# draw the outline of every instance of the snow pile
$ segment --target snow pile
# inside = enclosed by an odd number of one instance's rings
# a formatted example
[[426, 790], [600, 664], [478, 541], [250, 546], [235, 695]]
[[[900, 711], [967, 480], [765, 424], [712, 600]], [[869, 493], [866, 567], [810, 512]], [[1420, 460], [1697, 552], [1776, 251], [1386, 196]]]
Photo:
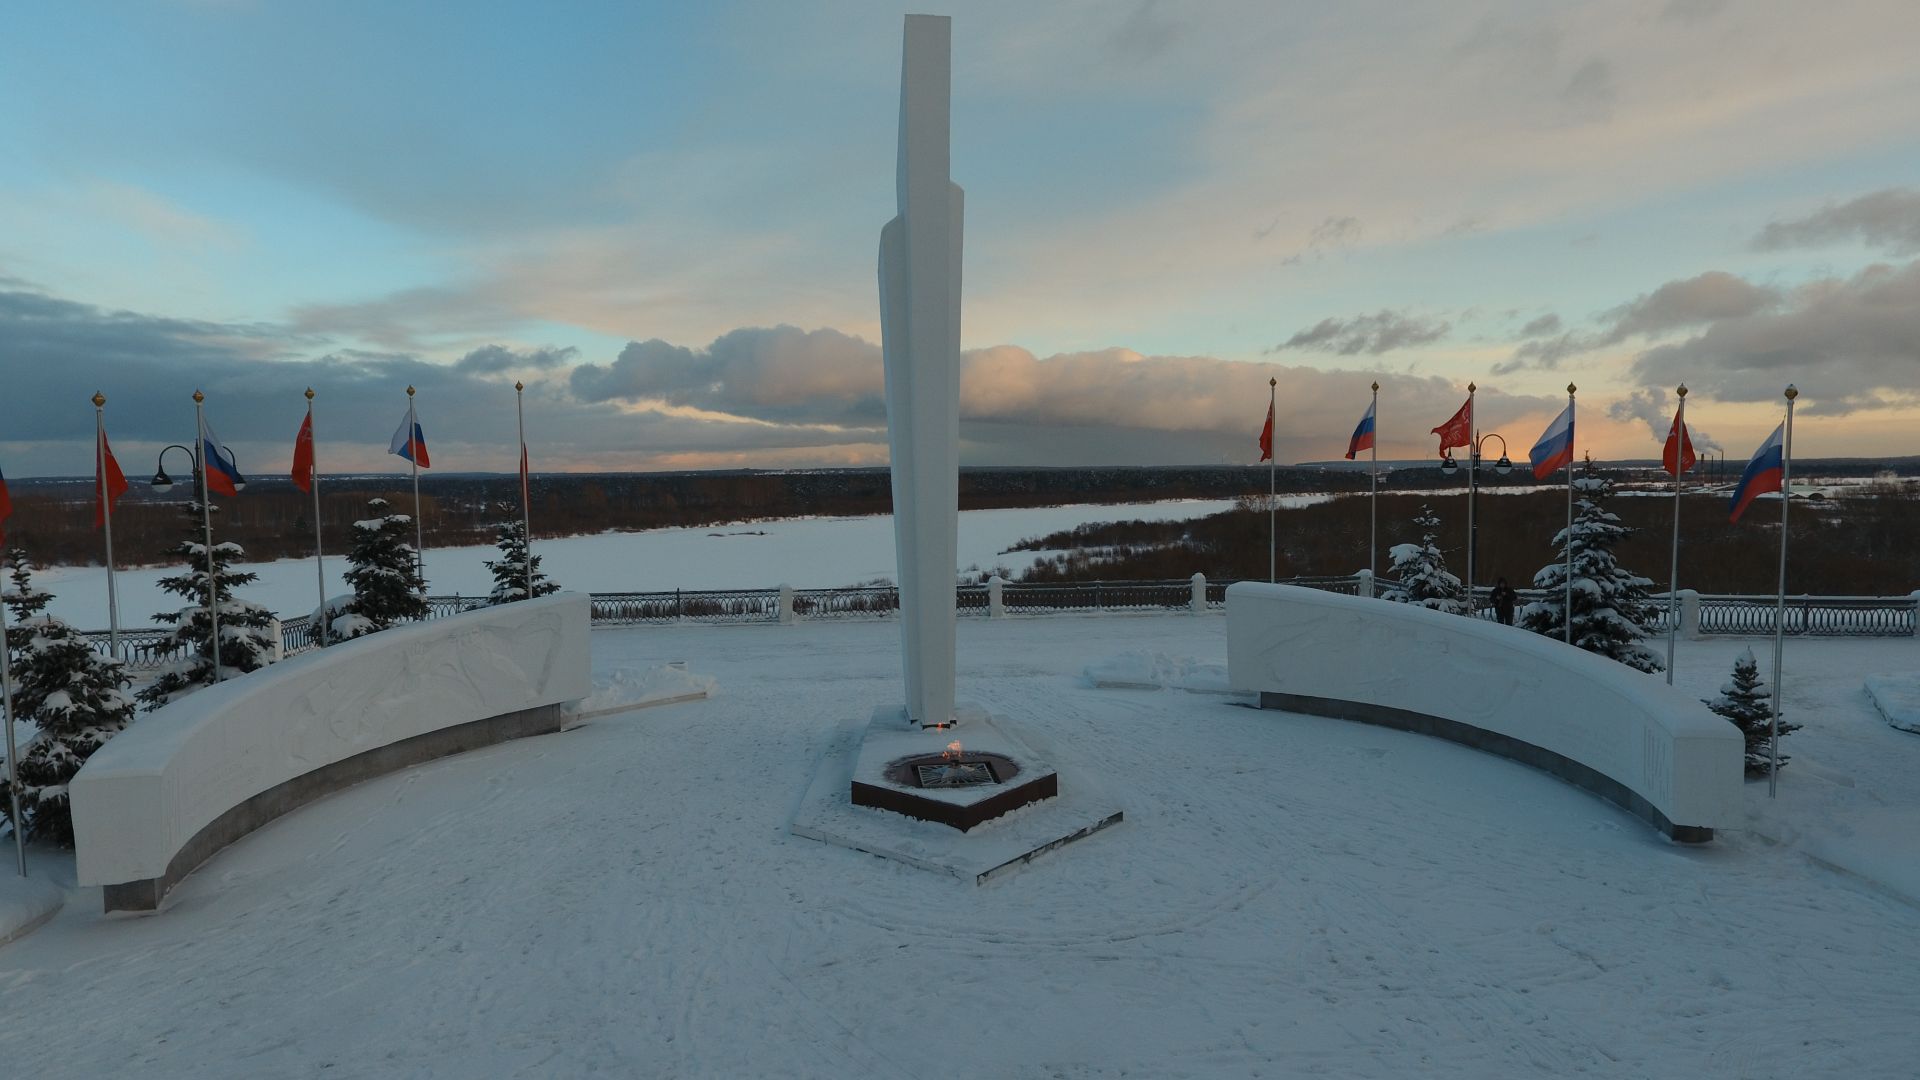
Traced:
[[1083, 676], [1093, 687], [1111, 689], [1155, 689], [1168, 688], [1202, 692], [1224, 693], [1228, 691], [1227, 667], [1223, 662], [1202, 662], [1190, 657], [1174, 656], [1161, 652], [1140, 650], [1127, 652], [1087, 665]]
[[[6, 836], [4, 866], [0, 868], [0, 946], [30, 932], [56, 914], [64, 902], [64, 892], [52, 883], [37, 877], [20, 877], [14, 864], [15, 854], [11, 837], [4, 829], [0, 829], [0, 836]], [[41, 857], [37, 851], [30, 854], [30, 858]]]
[[1875, 675], [1867, 678], [1864, 684], [1867, 694], [1881, 714], [1892, 727], [1905, 731], [1920, 733], [1920, 675]]
[[1862, 810], [1851, 816], [1803, 837], [1798, 846], [1809, 856], [1826, 865], [1850, 874], [1920, 907], [1920, 808], [1905, 807]]
[[685, 669], [684, 662], [641, 670], [622, 668], [607, 674], [595, 674], [593, 692], [587, 697], [567, 707], [567, 712], [576, 720], [634, 709], [711, 697], [717, 689], [717, 681], [711, 676], [692, 673]]

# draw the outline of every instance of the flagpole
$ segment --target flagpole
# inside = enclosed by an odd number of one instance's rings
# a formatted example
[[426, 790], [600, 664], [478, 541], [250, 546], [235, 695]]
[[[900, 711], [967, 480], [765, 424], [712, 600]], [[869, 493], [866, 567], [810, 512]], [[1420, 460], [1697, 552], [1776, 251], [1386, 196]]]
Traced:
[[523, 509], [523, 526], [526, 599], [533, 599], [533, 578], [530, 519], [530, 497], [528, 489], [527, 460], [524, 425], [523, 393], [524, 383], [516, 380], [516, 410], [519, 434], [520, 466]]
[[1375, 381], [1372, 385], [1373, 396], [1372, 409], [1374, 427], [1372, 440], [1370, 464], [1371, 479], [1370, 484], [1370, 529], [1369, 570], [1370, 578], [1377, 578], [1377, 507], [1378, 485], [1378, 457], [1377, 453], [1378, 431], [1377, 402], [1380, 385]]
[[1776, 607], [1773, 676], [1770, 712], [1769, 741], [1769, 798], [1775, 797], [1778, 765], [1778, 726], [1782, 688], [1781, 684], [1784, 640], [1784, 603], [1787, 565], [1793, 418], [1797, 389], [1791, 384], [1783, 391], [1787, 402], [1782, 462], [1782, 521]]
[[1565, 591], [1563, 621], [1564, 640], [1567, 644], [1572, 645], [1573, 595], [1573, 512], [1574, 466], [1573, 460], [1575, 423], [1573, 414], [1576, 386], [1570, 382], [1567, 388], [1569, 396], [1569, 456], [1567, 466], [1567, 506]]
[[[1277, 456], [1273, 451], [1273, 441], [1270, 440], [1268, 457], [1269, 465], [1269, 531], [1270, 535], [1269, 554], [1269, 580], [1271, 584], [1276, 581], [1277, 549], [1277, 499], [1276, 480]], [[1277, 391], [1277, 378], [1270, 377], [1270, 418], [1276, 417]]]
[[11, 693], [10, 650], [7, 646], [6, 615], [4, 605], [0, 605], [0, 704], [4, 704], [4, 711], [0, 718], [5, 728], [5, 742], [12, 827], [16, 842], [16, 853], [19, 875], [25, 877], [27, 873], [24, 846], [24, 825], [21, 815], [17, 766], [17, 750], [13, 724], [14, 713]]
[[208, 483], [209, 454], [218, 450], [210, 447], [204, 420], [204, 394], [196, 389], [193, 395], [196, 409], [196, 422], [198, 433], [200, 496], [202, 508], [203, 530], [208, 576], [208, 612], [210, 621], [211, 645], [214, 683], [222, 681], [220, 657], [220, 643], [217, 609], [217, 579], [210, 520], [210, 499]]
[[318, 644], [325, 647], [331, 614], [328, 608], [324, 570], [319, 473], [317, 465], [317, 447], [313, 446], [314, 439], [312, 428], [314, 390], [310, 386], [305, 391], [310, 452], [313, 456], [309, 479], [313, 502], [317, 581], [319, 600], [319, 625], [316, 633]]
[[1683, 383], [1677, 388], [1678, 406], [1672, 438], [1674, 442], [1674, 494], [1670, 573], [1670, 589], [1668, 615], [1669, 624], [1666, 679], [1669, 686], [1673, 684], [1679, 609], [1677, 595], [1678, 556], [1680, 540], [1680, 513], [1686, 463], [1685, 452], [1688, 442], [1684, 420], [1685, 399], [1688, 391]]
[[1469, 447], [1469, 498], [1467, 506], [1467, 616], [1472, 617], [1476, 609], [1474, 593], [1475, 571], [1475, 506], [1477, 491], [1477, 477], [1479, 462], [1479, 442], [1476, 424], [1475, 396], [1477, 388], [1471, 381], [1469, 387], [1468, 411]]
[[412, 480], [416, 529], [416, 564], [421, 580], [421, 588], [425, 590], [423, 523], [421, 512], [418, 478], [418, 447], [414, 445], [416, 432], [418, 427], [414, 401], [415, 387], [409, 385], [406, 390], [408, 401], [407, 435], [409, 450], [408, 456], [412, 467]]
[[103, 513], [103, 521], [109, 609], [110, 656], [117, 660], [121, 659], [114, 555], [113, 551], [111, 515], [113, 497], [106, 472], [106, 446], [103, 411], [106, 397], [97, 391], [91, 399], [96, 408], [96, 479], [97, 493]]

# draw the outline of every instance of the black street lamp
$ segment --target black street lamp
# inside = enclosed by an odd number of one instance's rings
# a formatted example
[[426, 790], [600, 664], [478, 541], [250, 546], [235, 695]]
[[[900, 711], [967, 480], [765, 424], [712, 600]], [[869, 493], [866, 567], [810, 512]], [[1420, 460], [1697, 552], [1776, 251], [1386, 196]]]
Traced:
[[[1467, 558], [1467, 593], [1468, 615], [1473, 615], [1476, 610], [1475, 586], [1478, 522], [1476, 512], [1478, 477], [1481, 467], [1483, 445], [1487, 439], [1497, 439], [1501, 446], [1501, 456], [1490, 466], [1497, 475], [1504, 476], [1512, 472], [1513, 467], [1504, 437], [1494, 432], [1479, 433], [1471, 442], [1468, 467], [1469, 491], [1468, 517], [1469, 521], [1469, 540]], [[1452, 476], [1460, 467], [1451, 455], [1442, 459], [1440, 467], [1443, 475]]]
[[[162, 449], [158, 456], [156, 474], [149, 484], [154, 490], [164, 493], [171, 490], [175, 485], [175, 480], [164, 470], [164, 457], [168, 450], [179, 450], [190, 455], [190, 472], [197, 484], [201, 465], [198, 455], [189, 447], [179, 444], [170, 444]], [[231, 448], [224, 445], [220, 447], [224, 454], [227, 462], [233, 466], [235, 490], [244, 490], [246, 483], [237, 466], [237, 458]]]
[[[217, 566], [211, 528], [211, 510], [206, 471], [199, 453], [193, 448], [178, 444], [170, 444], [160, 451], [151, 485], [156, 491], [165, 492], [172, 490], [174, 482], [164, 469], [165, 453], [177, 449], [188, 453], [193, 477], [199, 490], [207, 579], [207, 612], [210, 631], [209, 644], [213, 676], [216, 683], [224, 678], [220, 661], [221, 639], [218, 614], [218, 589]], [[203, 412], [204, 394], [197, 389], [193, 395], [196, 412], [196, 447], [210, 447], [213, 441], [208, 435]], [[238, 470], [236, 457], [230, 447], [220, 446], [214, 453], [224, 452], [225, 461], [231, 468], [233, 488], [236, 492], [245, 488], [245, 480]]]

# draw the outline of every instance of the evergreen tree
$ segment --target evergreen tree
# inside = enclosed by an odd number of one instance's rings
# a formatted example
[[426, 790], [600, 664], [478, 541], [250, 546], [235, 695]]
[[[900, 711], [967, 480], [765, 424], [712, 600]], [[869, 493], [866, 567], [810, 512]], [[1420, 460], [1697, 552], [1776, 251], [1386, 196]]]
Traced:
[[[135, 704], [119, 661], [97, 653], [88, 639], [62, 620], [38, 613], [52, 596], [32, 590], [25, 560], [17, 551], [12, 554], [14, 587], [6, 593], [9, 607], [34, 613], [22, 616], [18, 629], [24, 632], [12, 658], [13, 700], [16, 716], [39, 729], [20, 751], [18, 769], [22, 835], [71, 847], [73, 836], [67, 784], [96, 750], [133, 720]], [[11, 815], [8, 783], [0, 772], [0, 814]]]
[[1399, 582], [1383, 592], [1383, 598], [1394, 602], [1411, 603], [1434, 610], [1457, 614], [1465, 613], [1464, 590], [1458, 577], [1448, 571], [1444, 555], [1437, 543], [1440, 518], [1425, 503], [1412, 523], [1422, 531], [1421, 543], [1394, 545], [1390, 550], [1391, 572]]
[[355, 594], [343, 609], [333, 613], [327, 637], [329, 643], [383, 630], [399, 622], [429, 617], [417, 552], [412, 542], [414, 521], [410, 515], [388, 513], [389, 502], [377, 497], [368, 500], [369, 518], [354, 522], [354, 545], [347, 557], [351, 567], [345, 576]]
[[[1740, 729], [1745, 738], [1745, 768], [1747, 775], [1763, 777], [1769, 773], [1771, 736], [1771, 688], [1759, 677], [1757, 662], [1750, 647], [1735, 659], [1731, 680], [1723, 686], [1718, 699], [1702, 699], [1713, 712], [1727, 719]], [[1778, 734], [1782, 737], [1801, 726], [1787, 722], [1784, 716], [1778, 721]], [[1789, 759], [1781, 753], [1778, 764], [1783, 767]]]
[[1657, 623], [1657, 613], [1647, 602], [1651, 581], [1619, 566], [1612, 547], [1635, 531], [1602, 506], [1612, 487], [1610, 479], [1588, 476], [1573, 480], [1577, 511], [1571, 532], [1561, 529], [1553, 540], [1559, 557], [1535, 574], [1532, 584], [1545, 592], [1543, 598], [1528, 604], [1520, 614], [1519, 625], [1554, 639], [1564, 639], [1566, 622], [1567, 544], [1572, 544], [1572, 645], [1606, 656], [1645, 672], [1664, 671], [1664, 662], [1643, 643]]
[[[173, 627], [172, 639], [186, 650], [185, 657], [162, 668], [159, 677], [136, 695], [149, 708], [158, 708], [198, 688], [215, 682], [214, 656], [207, 603], [210, 588], [199, 501], [189, 501], [184, 509], [188, 525], [187, 535], [173, 551], [185, 565], [185, 572], [159, 580], [162, 590], [182, 598], [187, 605], [175, 611], [155, 614], [154, 618]], [[276, 649], [273, 612], [233, 596], [233, 589], [253, 582], [258, 575], [233, 570], [230, 565], [244, 557], [244, 551], [238, 544], [223, 542], [214, 545], [212, 587], [217, 600], [220, 636], [218, 661], [227, 676], [251, 672], [273, 662]]]
[[[528, 545], [523, 521], [517, 516], [496, 523], [496, 545], [502, 556], [499, 560], [488, 560], [484, 563], [495, 579], [488, 603], [494, 605], [520, 600], [528, 597]], [[539, 597], [560, 591], [560, 587], [547, 579], [540, 569], [540, 556], [532, 556], [532, 585], [531, 596]], [[497, 508], [504, 513], [510, 513], [512, 508], [504, 503]]]
[[6, 559], [9, 569], [10, 586], [0, 590], [0, 600], [4, 601], [9, 613], [6, 647], [17, 652], [32, 635], [31, 623], [39, 617], [52, 599], [51, 594], [34, 588], [31, 579], [33, 567], [24, 550], [14, 547], [6, 552]]

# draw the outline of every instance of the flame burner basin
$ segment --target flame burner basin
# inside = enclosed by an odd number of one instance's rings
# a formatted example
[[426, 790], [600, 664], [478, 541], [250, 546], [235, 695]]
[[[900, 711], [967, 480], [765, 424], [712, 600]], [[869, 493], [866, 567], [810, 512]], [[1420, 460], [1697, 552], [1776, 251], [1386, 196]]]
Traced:
[[927, 754], [906, 758], [889, 764], [884, 775], [888, 781], [900, 785], [924, 789], [959, 788], [1003, 784], [1013, 780], [1021, 771], [1020, 766], [1007, 756], [988, 752], [965, 751], [956, 759], [943, 754]]
[[889, 760], [879, 783], [852, 782], [852, 804], [891, 811], [924, 820], [937, 822], [965, 831], [1019, 807], [1057, 795], [1057, 778], [1052, 769], [1027, 770], [1009, 754], [967, 749], [956, 759], [935, 751]]
[[937, 764], [923, 764], [915, 766], [918, 784], [921, 788], [942, 787], [959, 787], [998, 783], [988, 762], [943, 761]]

